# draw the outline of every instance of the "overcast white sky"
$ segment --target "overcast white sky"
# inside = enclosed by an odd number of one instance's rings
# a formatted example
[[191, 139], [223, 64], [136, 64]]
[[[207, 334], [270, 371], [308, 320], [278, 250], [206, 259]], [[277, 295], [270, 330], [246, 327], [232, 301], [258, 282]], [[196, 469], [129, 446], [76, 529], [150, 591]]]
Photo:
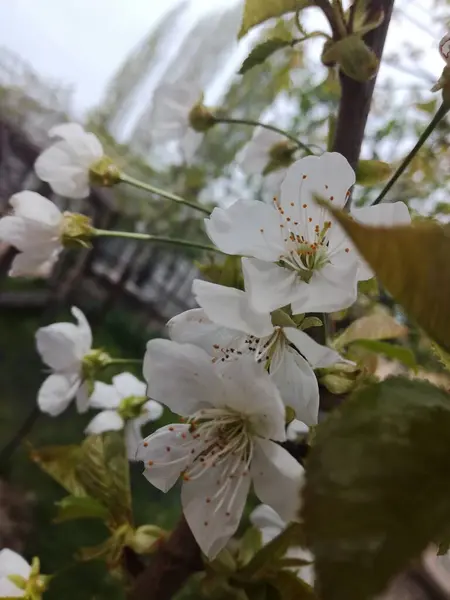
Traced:
[[[165, 11], [169, 10], [178, 0], [10, 0], [2, 0], [0, 11], [0, 44], [12, 50], [28, 61], [40, 75], [74, 86], [73, 106], [76, 116], [80, 116], [101, 99], [105, 85], [127, 55], [149, 31]], [[432, 17], [431, 0], [397, 0], [396, 6], [407, 6], [407, 16], [399, 16], [391, 29], [388, 47], [393, 50], [408, 40], [426, 50], [427, 54], [423, 64], [428, 71], [438, 76], [444, 66], [436, 50], [440, 37], [445, 31], [445, 23], [434, 27], [436, 39], [421, 28], [428, 28]], [[191, 0], [193, 13], [209, 10], [221, 5], [241, 0]], [[417, 65], [413, 62], [413, 70]]]

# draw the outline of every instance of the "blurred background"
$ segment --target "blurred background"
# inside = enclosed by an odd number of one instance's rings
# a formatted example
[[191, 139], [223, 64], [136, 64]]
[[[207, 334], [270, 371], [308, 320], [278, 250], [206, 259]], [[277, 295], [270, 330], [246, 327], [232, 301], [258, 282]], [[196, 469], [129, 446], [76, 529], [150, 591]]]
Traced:
[[[129, 188], [95, 190], [84, 202], [58, 198], [34, 175], [33, 164], [39, 152], [49, 144], [48, 131], [55, 124], [77, 120], [101, 139], [105, 149], [128, 173], [155, 186], [207, 204], [228, 204], [241, 197], [265, 198], [272, 192], [271, 176], [247, 175], [239, 157], [254, 133], [251, 127], [220, 124], [203, 135], [183, 132], [170, 136], [162, 125], [170, 119], [170, 106], [159, 100], [172, 85], [186, 90], [186, 97], [203, 95], [206, 106], [220, 106], [228, 117], [265, 121], [291, 132], [308, 144], [326, 150], [330, 114], [336, 114], [340, 94], [337, 74], [320, 64], [321, 39], [275, 53], [268, 61], [242, 76], [236, 74], [252, 47], [267, 36], [288, 34], [294, 26], [292, 18], [268, 22], [237, 42], [242, 9], [242, 0], [95, 0], [15, 0], [0, 7], [0, 210], [7, 213], [9, 196], [23, 189], [33, 189], [54, 200], [61, 208], [90, 213], [97, 227], [139, 231], [205, 241], [201, 217], [187, 208]], [[96, 241], [92, 251], [66, 252], [50, 280], [40, 283], [7, 278], [12, 249], [0, 246], [0, 500], [0, 545], [42, 558], [42, 572], [66, 571], [52, 584], [48, 599], [122, 599], [119, 588], [96, 562], [71, 567], [76, 548], [101, 541], [104, 532], [83, 521], [53, 525], [54, 502], [62, 497], [62, 490], [28, 460], [28, 448], [22, 448], [9, 459], [1, 451], [25, 421], [33, 418], [37, 389], [46, 374], [33, 346], [36, 328], [68, 317], [68, 307], [74, 304], [85, 310], [94, 331], [95, 345], [119, 356], [141, 358], [148, 338], [162, 334], [167, 319], [194, 305], [190, 289], [202, 255], [140, 242], [113, 239]], [[429, 91], [444, 67], [437, 46], [450, 21], [450, 3], [446, 0], [397, 0], [361, 157], [394, 163], [404, 156], [436, 110], [440, 98]], [[395, 187], [395, 199], [407, 201], [414, 210], [446, 220], [449, 161], [449, 126], [443, 121], [430, 142], [413, 161], [408, 175]], [[164, 497], [140, 477], [140, 467], [132, 466], [137, 522], [170, 527], [179, 514], [177, 491]], [[79, 442], [86, 420], [71, 409], [56, 419], [40, 417], [27, 437], [32, 446]], [[305, 30], [326, 30], [326, 24], [314, 8], [301, 13]], [[357, 188], [353, 197], [361, 205], [371, 200], [380, 188]], [[413, 591], [407, 597], [428, 598], [439, 591]]]

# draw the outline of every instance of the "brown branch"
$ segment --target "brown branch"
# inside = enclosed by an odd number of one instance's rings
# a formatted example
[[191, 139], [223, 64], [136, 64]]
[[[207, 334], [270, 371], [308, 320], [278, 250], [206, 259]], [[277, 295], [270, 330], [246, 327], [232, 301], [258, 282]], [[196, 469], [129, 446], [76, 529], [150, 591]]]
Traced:
[[[341, 96], [333, 146], [333, 150], [340, 153], [346, 157], [351, 166], [355, 169], [358, 162], [376, 81], [376, 77], [366, 82], [358, 82], [341, 73], [340, 77], [341, 85]], [[375, 53], [380, 60], [382, 55], [395, 0], [371, 0], [371, 11], [374, 15], [382, 9], [384, 13], [384, 19], [380, 26], [370, 32], [365, 36], [364, 41]]]
[[183, 516], [168, 540], [163, 542], [147, 568], [137, 578], [129, 596], [129, 600], [170, 600], [175, 593], [180, 589], [192, 574], [203, 569], [203, 564], [200, 550]]

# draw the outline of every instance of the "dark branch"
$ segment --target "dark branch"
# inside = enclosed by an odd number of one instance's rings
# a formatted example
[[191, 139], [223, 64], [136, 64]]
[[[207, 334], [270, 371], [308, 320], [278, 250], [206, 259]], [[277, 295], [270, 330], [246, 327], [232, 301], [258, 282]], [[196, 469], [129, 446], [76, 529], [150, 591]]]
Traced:
[[[376, 77], [366, 82], [358, 82], [341, 73], [340, 77], [341, 83], [341, 96], [338, 116], [336, 126], [333, 150], [345, 156], [351, 165], [355, 169], [358, 163], [366, 125], [376, 81]], [[370, 7], [372, 14], [377, 14], [381, 8], [384, 12], [384, 19], [380, 26], [367, 34], [364, 39], [366, 43], [375, 53], [379, 59], [381, 59], [388, 30], [395, 0], [372, 0]]]

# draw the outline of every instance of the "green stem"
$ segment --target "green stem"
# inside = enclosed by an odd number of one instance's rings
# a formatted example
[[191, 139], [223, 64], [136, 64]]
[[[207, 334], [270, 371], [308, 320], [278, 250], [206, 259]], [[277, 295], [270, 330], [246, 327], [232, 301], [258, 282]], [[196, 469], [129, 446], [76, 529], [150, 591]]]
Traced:
[[185, 199], [177, 195], [162, 189], [158, 188], [127, 175], [121, 172], [120, 177], [121, 182], [146, 191], [173, 201], [179, 204], [182, 204], [190, 207], [205, 214], [210, 215], [210, 210], [200, 205]]
[[142, 364], [142, 359], [123, 358], [120, 358], [116, 359], [111, 359], [104, 367], [108, 367], [112, 365], [131, 364]]
[[255, 127], [260, 127], [277, 133], [285, 137], [293, 142], [300, 148], [304, 150], [309, 156], [314, 154], [310, 148], [294, 136], [283, 130], [275, 126], [268, 124], [248, 119], [239, 119], [224, 117], [215, 117], [215, 123], [236, 124], [245, 125]]
[[181, 239], [149, 234], [144, 234], [132, 232], [120, 231], [113, 231], [97, 229], [94, 229], [92, 233], [93, 237], [115, 237], [138, 240], [158, 242], [198, 249], [216, 252], [217, 253], [223, 254], [220, 250], [213, 246]]
[[379, 204], [407, 168], [420, 149], [441, 120], [446, 115], [450, 108], [447, 104], [442, 104], [429, 124], [413, 148], [403, 161], [387, 184], [373, 203], [373, 205]]

